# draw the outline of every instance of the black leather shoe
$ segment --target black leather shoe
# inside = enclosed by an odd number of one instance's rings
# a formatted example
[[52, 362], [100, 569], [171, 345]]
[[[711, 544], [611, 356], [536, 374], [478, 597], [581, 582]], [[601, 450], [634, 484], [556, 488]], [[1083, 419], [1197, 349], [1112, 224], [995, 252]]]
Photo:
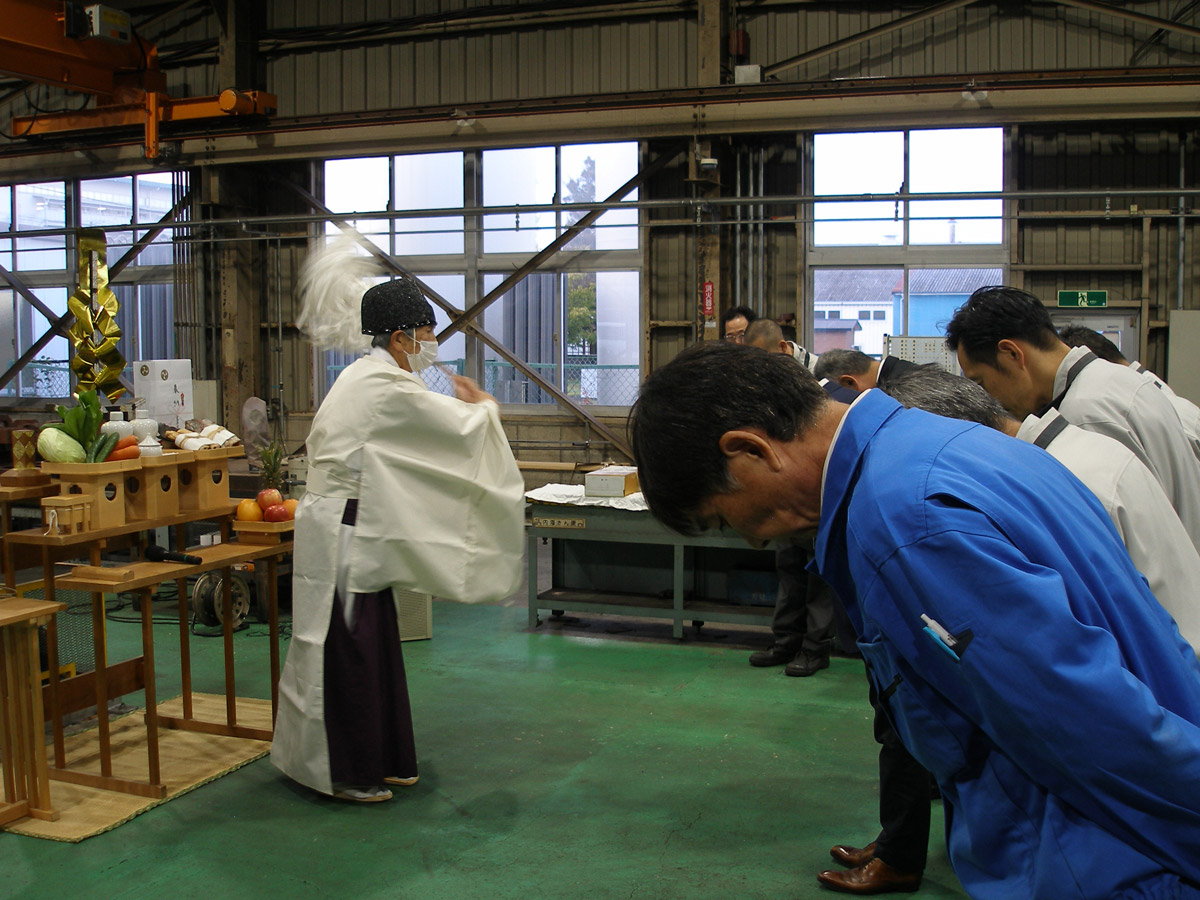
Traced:
[[789, 676], [800, 677], [810, 676], [821, 670], [829, 667], [830, 661], [828, 654], [817, 655], [803, 651], [785, 666], [785, 674]]
[[915, 892], [919, 888], [923, 873], [905, 873], [892, 868], [880, 859], [873, 858], [861, 866], [844, 871], [824, 871], [819, 873], [817, 878], [820, 883], [835, 891], [861, 895], [868, 895], [895, 892]]
[[750, 665], [758, 667], [765, 667], [781, 665], [791, 662], [796, 655], [795, 649], [778, 644], [773, 644], [770, 648], [752, 653], [749, 658]]
[[830, 856], [839, 864], [851, 868], [863, 865], [875, 856], [877, 843], [873, 841], [865, 847], [859, 848], [846, 845], [837, 845], [830, 849]]

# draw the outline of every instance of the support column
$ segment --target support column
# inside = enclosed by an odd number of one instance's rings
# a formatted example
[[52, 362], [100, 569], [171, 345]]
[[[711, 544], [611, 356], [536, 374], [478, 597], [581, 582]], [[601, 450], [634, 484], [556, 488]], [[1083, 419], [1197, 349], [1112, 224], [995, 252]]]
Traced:
[[[217, 326], [219, 373], [223, 421], [236, 431], [240, 424], [243, 402], [258, 393], [262, 365], [259, 335], [261, 282], [260, 245], [239, 234], [236, 229], [222, 229], [214, 251], [216, 257], [214, 317]], [[254, 182], [236, 167], [208, 167], [203, 170], [205, 200], [212, 205], [214, 218], [233, 218], [250, 210]]]
[[[720, 312], [727, 302], [723, 295], [722, 268], [722, 240], [719, 226], [710, 222], [717, 217], [715, 211], [702, 209], [697, 212], [696, 258], [698, 294], [698, 333], [700, 340], [714, 340], [720, 337], [718, 324]], [[701, 87], [721, 85], [728, 65], [729, 0], [699, 0], [698, 9], [697, 57], [698, 61], [697, 84]], [[688, 177], [694, 188], [696, 197], [720, 197], [720, 171], [713, 142], [700, 134], [703, 123], [701, 118], [697, 123], [697, 137], [690, 155]]]
[[258, 40], [263, 18], [263, 5], [255, 0], [219, 0], [213, 3], [219, 24], [217, 78], [218, 91], [230, 88], [245, 90], [265, 88], [265, 72], [259, 62], [257, 51]]
[[729, 0], [698, 0], [698, 61], [697, 84], [701, 87], [720, 85], [724, 80], [723, 76], [728, 67], [728, 48]]

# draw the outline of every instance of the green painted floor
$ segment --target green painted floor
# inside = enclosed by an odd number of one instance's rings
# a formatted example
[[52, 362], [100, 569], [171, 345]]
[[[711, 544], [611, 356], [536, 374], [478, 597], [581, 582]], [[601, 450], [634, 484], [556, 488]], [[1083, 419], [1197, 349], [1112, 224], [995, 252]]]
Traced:
[[[587, 898], [598, 900], [770, 900], [837, 897], [815, 881], [833, 843], [869, 841], [877, 829], [876, 753], [861, 662], [835, 658], [830, 669], [803, 680], [747, 665], [746, 633], [732, 632], [697, 641], [605, 632], [612, 621], [592, 617], [574, 628], [548, 623], [530, 634], [523, 607], [434, 604], [434, 640], [404, 644], [422, 780], [386, 804], [357, 805], [328, 800], [288, 782], [264, 759], [144, 814], [115, 830], [74, 845], [0, 833], [0, 898], [372, 898], [436, 900]], [[235, 636], [240, 694], [268, 697], [266, 627], [254, 625]], [[946, 860], [937, 803], [929, 870], [918, 898], [964, 898]], [[220, 691], [220, 639], [194, 638], [195, 689]], [[156, 625], [160, 697], [177, 694], [176, 626]], [[134, 656], [139, 646], [137, 625], [110, 624], [111, 658]], [[751, 644], [765, 644], [765, 632], [757, 631]]]

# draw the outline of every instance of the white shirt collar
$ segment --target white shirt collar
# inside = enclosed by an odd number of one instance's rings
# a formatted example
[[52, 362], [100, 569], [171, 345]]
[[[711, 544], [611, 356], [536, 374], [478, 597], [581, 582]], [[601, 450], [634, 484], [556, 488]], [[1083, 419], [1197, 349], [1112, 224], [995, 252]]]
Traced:
[[824, 495], [830, 460], [843, 427], [851, 411], [855, 405], [873, 389], [868, 389], [868, 391], [864, 391], [859, 394], [850, 405], [850, 407], [839, 423], [835, 431], [823, 466], [821, 484], [821, 495], [822, 505], [824, 505]]
[[1072, 348], [1060, 363], [1055, 375], [1052, 396], [1056, 398], [1066, 390], [1068, 372], [1073, 364], [1080, 358], [1090, 352], [1086, 346], [1078, 346]]
[[367, 354], [370, 357], [382, 360], [397, 368], [400, 368], [399, 364], [387, 348], [372, 346]]

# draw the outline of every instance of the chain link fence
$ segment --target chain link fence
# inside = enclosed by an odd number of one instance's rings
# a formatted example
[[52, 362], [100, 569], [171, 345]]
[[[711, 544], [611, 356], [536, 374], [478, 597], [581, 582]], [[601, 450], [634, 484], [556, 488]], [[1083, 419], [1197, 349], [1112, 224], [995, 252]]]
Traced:
[[[636, 400], [639, 386], [639, 367], [635, 365], [601, 365], [596, 363], [594, 357], [569, 357], [562, 367], [561, 388], [566, 395], [583, 405], [629, 406]], [[485, 363], [485, 389], [502, 403], [523, 404], [537, 404], [556, 403], [555, 399], [524, 373], [507, 362], [488, 359]], [[551, 384], [558, 384], [558, 364], [526, 364]]]
[[28, 362], [15, 379], [9, 382], [1, 392], [3, 396], [16, 397], [16, 396], [61, 399], [71, 396], [71, 371], [67, 361], [45, 360]]

